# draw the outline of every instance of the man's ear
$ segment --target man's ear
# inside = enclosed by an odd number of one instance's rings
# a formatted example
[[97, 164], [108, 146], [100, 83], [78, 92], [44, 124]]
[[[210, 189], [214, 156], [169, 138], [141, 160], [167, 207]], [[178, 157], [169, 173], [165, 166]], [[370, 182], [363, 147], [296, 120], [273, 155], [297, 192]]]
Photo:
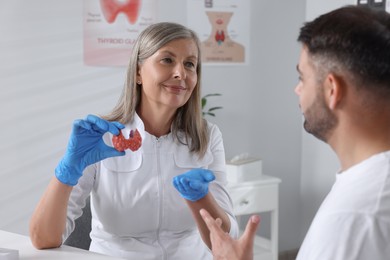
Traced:
[[325, 98], [327, 102], [328, 106], [331, 110], [334, 110], [340, 103], [345, 94], [345, 83], [342, 77], [333, 73], [329, 73], [326, 78], [324, 84]]

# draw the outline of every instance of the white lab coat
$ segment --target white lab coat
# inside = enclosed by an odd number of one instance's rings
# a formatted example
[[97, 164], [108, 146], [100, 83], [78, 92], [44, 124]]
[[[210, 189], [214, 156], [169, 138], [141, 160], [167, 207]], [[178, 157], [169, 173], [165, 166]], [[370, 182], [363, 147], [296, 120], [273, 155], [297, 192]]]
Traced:
[[[201, 160], [194, 154], [189, 153], [188, 147], [173, 140], [172, 134], [157, 138], [145, 132], [143, 124], [140, 118], [136, 116], [134, 122], [122, 130], [124, 136], [128, 136], [131, 129], [137, 128], [140, 132], [143, 139], [142, 147], [136, 152], [126, 151], [126, 156], [110, 158], [90, 166], [85, 170], [77, 185], [73, 189], [68, 206], [67, 223], [63, 238], [64, 242], [74, 228], [74, 221], [81, 213], [87, 197], [91, 194], [92, 225], [90, 250], [101, 253], [131, 259], [203, 259], [212, 259], [211, 253], [200, 237], [196, 224], [186, 203], [172, 184], [173, 177], [194, 168], [203, 168], [212, 170], [217, 178], [210, 184], [209, 189], [218, 203], [229, 216], [231, 223], [230, 233], [235, 239], [238, 235], [238, 226], [233, 214], [231, 200], [225, 189], [227, 183], [225, 167], [225, 156], [221, 132], [217, 127], [209, 122], [210, 140], [206, 154]], [[105, 134], [104, 139], [107, 144], [112, 145], [112, 134]]]

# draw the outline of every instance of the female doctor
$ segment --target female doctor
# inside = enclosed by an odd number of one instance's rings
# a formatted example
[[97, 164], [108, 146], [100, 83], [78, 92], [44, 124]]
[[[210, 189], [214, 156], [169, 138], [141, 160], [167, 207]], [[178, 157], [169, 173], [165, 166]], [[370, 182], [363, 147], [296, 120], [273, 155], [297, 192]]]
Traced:
[[[222, 219], [222, 229], [233, 237], [238, 237], [238, 228], [232, 210], [230, 198], [226, 191], [225, 156], [221, 133], [217, 127], [202, 118], [200, 81], [201, 71], [200, 42], [195, 33], [182, 25], [171, 23], [158, 23], [150, 26], [142, 32], [135, 43], [127, 73], [126, 83], [119, 101], [110, 114], [101, 118], [90, 114], [83, 120], [75, 120], [66, 153], [55, 169], [55, 174], [34, 212], [30, 224], [30, 235], [33, 245], [39, 249], [59, 247], [74, 229], [75, 221], [81, 214], [87, 198], [91, 196], [92, 226], [90, 251], [130, 259], [212, 259], [209, 231], [198, 211], [204, 207], [214, 218]], [[128, 150], [120, 152], [113, 148], [112, 137], [122, 132], [126, 137], [135, 128], [141, 133], [142, 145], [136, 152]]]

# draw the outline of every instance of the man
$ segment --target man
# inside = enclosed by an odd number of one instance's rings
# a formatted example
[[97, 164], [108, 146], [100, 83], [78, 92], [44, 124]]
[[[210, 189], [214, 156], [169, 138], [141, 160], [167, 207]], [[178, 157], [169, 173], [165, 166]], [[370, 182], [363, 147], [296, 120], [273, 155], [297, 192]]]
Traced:
[[[354, 6], [345, 6], [321, 16], [311, 22], [306, 23], [301, 29], [298, 39], [302, 44], [300, 59], [297, 68], [300, 79], [295, 91], [299, 97], [301, 110], [304, 116], [304, 127], [306, 131], [330, 145], [337, 155], [341, 166], [332, 189], [322, 204], [315, 217], [300, 249], [297, 259], [344, 259], [390, 259], [390, 14], [383, 11], [375, 11], [367, 8]], [[240, 255], [241, 258], [229, 258], [229, 255], [223, 255], [227, 248], [236, 246], [235, 253], [247, 246], [251, 239], [237, 246], [237, 241], [228, 240], [223, 245], [215, 234], [219, 234], [218, 221], [203, 212], [201, 212], [214, 237], [213, 252], [220, 259], [252, 259], [252, 255]]]

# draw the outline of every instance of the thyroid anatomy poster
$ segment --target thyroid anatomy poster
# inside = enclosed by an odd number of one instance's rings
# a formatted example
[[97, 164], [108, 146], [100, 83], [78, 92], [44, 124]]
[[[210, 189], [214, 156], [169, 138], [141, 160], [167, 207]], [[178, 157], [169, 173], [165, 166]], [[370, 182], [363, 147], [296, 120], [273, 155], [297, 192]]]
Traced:
[[202, 47], [202, 62], [205, 64], [225, 65], [246, 64], [249, 62], [250, 24], [250, 0], [187, 0], [187, 7], [188, 27], [196, 31], [201, 41]]
[[83, 24], [84, 28], [84, 64], [92, 66], [127, 66], [129, 60], [133, 45], [140, 32], [148, 26], [156, 22], [157, 12], [156, 8], [157, 4], [157, 0], [84, 0]]

